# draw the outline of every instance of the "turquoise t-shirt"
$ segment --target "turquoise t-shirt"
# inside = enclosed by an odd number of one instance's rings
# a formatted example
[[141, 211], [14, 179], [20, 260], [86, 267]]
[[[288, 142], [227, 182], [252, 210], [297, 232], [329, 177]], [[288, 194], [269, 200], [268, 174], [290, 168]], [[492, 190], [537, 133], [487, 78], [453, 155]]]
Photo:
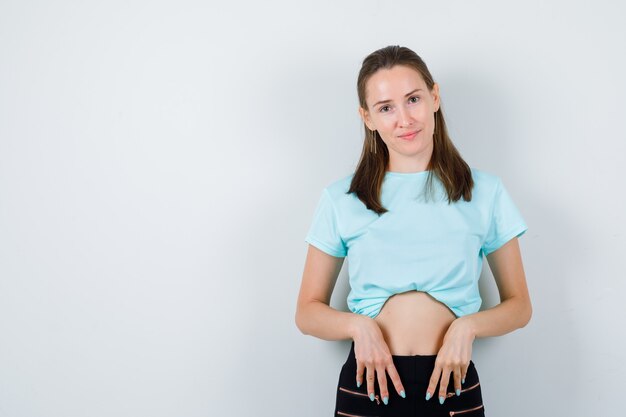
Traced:
[[413, 290], [426, 292], [447, 306], [458, 317], [479, 311], [482, 302], [478, 286], [484, 256], [496, 250], [508, 241], [525, 233], [528, 227], [498, 176], [471, 167], [474, 184], [471, 201], [459, 200], [449, 205], [443, 184], [433, 175], [434, 198], [425, 199], [423, 193], [428, 171], [410, 173], [386, 172], [382, 187], [381, 203], [388, 211], [380, 216], [367, 208], [354, 193], [347, 194], [353, 173], [328, 185], [322, 191], [305, 241], [335, 257], [348, 257], [348, 268], [350, 291], [347, 300], [350, 311], [373, 318], [377, 316], [387, 299], [395, 294]]

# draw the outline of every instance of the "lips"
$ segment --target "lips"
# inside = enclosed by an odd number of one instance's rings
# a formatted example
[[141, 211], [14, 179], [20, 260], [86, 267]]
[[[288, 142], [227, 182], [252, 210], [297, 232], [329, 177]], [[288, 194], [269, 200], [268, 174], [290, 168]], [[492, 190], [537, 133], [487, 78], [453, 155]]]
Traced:
[[411, 138], [420, 131], [413, 131], [403, 135], [398, 136], [401, 138], [407, 139]]

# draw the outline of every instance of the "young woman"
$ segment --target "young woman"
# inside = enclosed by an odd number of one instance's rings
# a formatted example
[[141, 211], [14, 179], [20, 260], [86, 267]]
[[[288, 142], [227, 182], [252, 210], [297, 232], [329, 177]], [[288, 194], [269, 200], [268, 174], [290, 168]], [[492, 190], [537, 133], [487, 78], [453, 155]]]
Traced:
[[[337, 387], [335, 416], [453, 416], [472, 417], [485, 415], [478, 372], [472, 359], [472, 345], [475, 338], [503, 335], [528, 324], [532, 310], [517, 238], [528, 229], [499, 176], [468, 166], [448, 137], [438, 87], [422, 59], [407, 47], [390, 46], [374, 52], [364, 59], [357, 83], [359, 110], [366, 132], [362, 154], [355, 172], [330, 184], [323, 190], [305, 241], [309, 243], [295, 317], [297, 326], [303, 333], [327, 340], [352, 339], [350, 351], [340, 373]], [[477, 287], [484, 256], [487, 260], [499, 290], [501, 302], [493, 308], [479, 311], [482, 301]], [[335, 310], [328, 305], [336, 280], [346, 256], [350, 283], [349, 312]]]

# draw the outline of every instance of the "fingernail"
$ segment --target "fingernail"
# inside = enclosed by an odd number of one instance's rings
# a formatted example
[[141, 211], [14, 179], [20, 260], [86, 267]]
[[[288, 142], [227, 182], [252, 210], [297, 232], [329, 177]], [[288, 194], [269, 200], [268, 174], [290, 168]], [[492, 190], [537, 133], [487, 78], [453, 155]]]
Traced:
[[361, 386], [361, 382], [359, 381], [357, 381], [356, 386], [357, 384], [357, 388], [359, 388]]
[[439, 399], [440, 404], [443, 404], [444, 400], [444, 397], [442, 396], [440, 396]]
[[370, 400], [373, 401], [374, 401], [374, 393], [370, 393], [369, 396]]
[[462, 384], [466, 383], [465, 382], [465, 378], [462, 379]]
[[402, 398], [406, 398], [406, 394], [404, 390], [403, 389], [400, 393], [400, 394]]
[[429, 400], [431, 397], [431, 395], [428, 391], [425, 398], [427, 400]]
[[388, 405], [388, 396], [384, 396], [383, 399], [384, 404], [387, 405]]
[[456, 395], [459, 396], [460, 396], [461, 390], [460, 389], [456, 389]]

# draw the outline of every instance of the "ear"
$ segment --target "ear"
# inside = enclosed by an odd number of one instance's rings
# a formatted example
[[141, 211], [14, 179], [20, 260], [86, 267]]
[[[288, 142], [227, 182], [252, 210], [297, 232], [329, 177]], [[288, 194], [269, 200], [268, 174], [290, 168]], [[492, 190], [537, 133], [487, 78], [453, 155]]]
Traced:
[[433, 97], [434, 108], [434, 112], [438, 111], [440, 107], [440, 94], [439, 87], [438, 83], [434, 83], [433, 88], [431, 92], [431, 96]]
[[361, 118], [368, 128], [368, 129], [373, 130], [377, 130], [372, 122], [368, 111], [364, 110], [363, 108], [359, 106], [358, 110]]

